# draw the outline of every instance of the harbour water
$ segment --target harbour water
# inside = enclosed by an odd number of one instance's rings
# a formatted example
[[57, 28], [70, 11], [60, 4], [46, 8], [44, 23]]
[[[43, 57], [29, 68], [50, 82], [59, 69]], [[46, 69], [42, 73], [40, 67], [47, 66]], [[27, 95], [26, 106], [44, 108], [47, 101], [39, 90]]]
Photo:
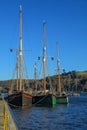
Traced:
[[74, 97], [76, 96], [69, 97], [69, 104], [65, 105], [56, 105], [56, 106], [52, 108], [46, 107], [33, 107], [29, 109], [13, 109], [13, 112], [15, 116], [16, 120], [20, 130], [87, 130], [87, 95], [81, 95], [81, 96]]

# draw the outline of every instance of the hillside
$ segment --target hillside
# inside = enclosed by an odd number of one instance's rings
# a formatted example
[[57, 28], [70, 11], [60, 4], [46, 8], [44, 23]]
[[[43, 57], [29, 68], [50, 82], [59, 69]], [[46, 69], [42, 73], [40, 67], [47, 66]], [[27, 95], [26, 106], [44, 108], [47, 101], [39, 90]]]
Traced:
[[[61, 74], [61, 84], [62, 90], [69, 91], [87, 91], [87, 71], [81, 72], [72, 71], [70, 72]], [[58, 76], [54, 76], [53, 75], [52, 80], [58, 83]]]
[[[67, 91], [87, 91], [87, 71], [81, 72], [80, 70], [79, 72], [75, 71], [73, 71], [66, 73], [62, 73], [60, 77], [61, 77], [61, 84], [62, 90]], [[56, 90], [57, 92], [58, 84], [58, 75], [56, 75], [49, 77], [49, 78], [47, 77], [46, 79], [48, 84], [50, 78], [50, 82], [53, 90], [55, 91]], [[4, 81], [0, 81], [0, 91], [9, 91], [7, 90], [11, 88], [12, 80], [8, 80]], [[30, 87], [31, 88], [35, 89], [34, 88], [34, 84], [33, 80], [28, 80], [28, 83]], [[39, 84], [38, 88], [39, 89], [43, 88], [42, 81], [41, 79], [39, 82], [38, 80], [38, 85], [40, 82], [40, 86]], [[49, 85], [46, 86], [49, 88]]]

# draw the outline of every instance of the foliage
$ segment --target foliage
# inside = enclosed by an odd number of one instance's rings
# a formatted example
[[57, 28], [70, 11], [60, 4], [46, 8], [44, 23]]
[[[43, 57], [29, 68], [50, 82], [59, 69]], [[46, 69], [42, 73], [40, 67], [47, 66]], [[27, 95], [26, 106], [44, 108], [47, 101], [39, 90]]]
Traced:
[[[80, 72], [74, 71], [73, 71], [66, 73], [64, 71], [64, 73], [60, 75], [61, 80], [61, 84], [62, 90], [69, 91], [76, 91], [77, 88], [77, 91], [87, 91], [87, 71], [82, 71], [84, 72], [78, 71]], [[11, 88], [11, 84], [12, 80], [7, 80], [5, 81], [0, 81], [0, 91], [7, 91]], [[58, 75], [53, 75], [55, 76], [50, 76], [50, 81], [51, 79], [52, 86], [54, 90], [57, 90], [58, 84]], [[29, 80], [29, 85], [32, 89], [34, 85], [33, 84], [33, 80]], [[40, 84], [41, 84], [42, 84], [42, 80], [39, 80]], [[40, 86], [41, 86], [42, 89], [43, 85], [40, 85], [39, 88], [37, 89], [40, 89]], [[48, 77], [46, 79], [48, 84], [49, 79], [48, 81]]]

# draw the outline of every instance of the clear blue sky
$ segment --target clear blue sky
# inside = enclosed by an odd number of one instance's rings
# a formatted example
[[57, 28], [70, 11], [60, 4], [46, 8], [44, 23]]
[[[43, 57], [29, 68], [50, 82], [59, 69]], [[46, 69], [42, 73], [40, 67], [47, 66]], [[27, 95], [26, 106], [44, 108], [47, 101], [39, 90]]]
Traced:
[[12, 48], [17, 48], [19, 45], [19, 6], [22, 5], [23, 15], [23, 49], [26, 50], [31, 50], [31, 52], [25, 52], [24, 55], [27, 68], [29, 76], [30, 79], [34, 77], [34, 63], [36, 60], [37, 64], [38, 71], [40, 71], [41, 62], [37, 60], [37, 57], [42, 55], [43, 45], [43, 22], [45, 19], [46, 23], [46, 29], [47, 51], [47, 55], [50, 56], [54, 56], [56, 60], [52, 61], [48, 58], [48, 65], [50, 73], [50, 75], [55, 74], [56, 74], [55, 69], [57, 66], [56, 44], [57, 40], [59, 44], [59, 49], [61, 65], [61, 68], [65, 68], [66, 72], [74, 70], [78, 71], [82, 71], [87, 70], [87, 0], [0, 0], [0, 80], [4, 80], [11, 79], [12, 77], [15, 66], [15, 52], [11, 53], [10, 53], [9, 49]]

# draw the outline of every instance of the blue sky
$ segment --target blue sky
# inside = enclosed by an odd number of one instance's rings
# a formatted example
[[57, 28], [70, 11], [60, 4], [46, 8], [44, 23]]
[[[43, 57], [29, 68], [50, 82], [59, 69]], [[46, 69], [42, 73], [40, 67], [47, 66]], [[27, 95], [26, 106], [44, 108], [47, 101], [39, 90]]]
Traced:
[[56, 41], [59, 45], [60, 62], [61, 68], [65, 68], [66, 72], [74, 70], [78, 71], [82, 71], [87, 70], [87, 0], [0, 0], [0, 62], [0, 80], [7, 80], [12, 78], [13, 73], [15, 66], [15, 55], [16, 55], [15, 51], [12, 53], [9, 52], [10, 48], [18, 48], [19, 44], [19, 9], [20, 5], [22, 5], [23, 21], [23, 49], [26, 50], [31, 50], [31, 52], [24, 52], [24, 56], [27, 68], [28, 74], [30, 79], [34, 77], [34, 65], [35, 61], [37, 64], [38, 73], [40, 70], [41, 62], [43, 61], [37, 61], [37, 57], [42, 55], [43, 47], [43, 23], [44, 19], [46, 22], [46, 32], [47, 52], [47, 56], [53, 56], [55, 57], [54, 61], [51, 61], [51, 59], [48, 59], [48, 66], [50, 74], [51, 75], [56, 74], [55, 68], [57, 67]]

